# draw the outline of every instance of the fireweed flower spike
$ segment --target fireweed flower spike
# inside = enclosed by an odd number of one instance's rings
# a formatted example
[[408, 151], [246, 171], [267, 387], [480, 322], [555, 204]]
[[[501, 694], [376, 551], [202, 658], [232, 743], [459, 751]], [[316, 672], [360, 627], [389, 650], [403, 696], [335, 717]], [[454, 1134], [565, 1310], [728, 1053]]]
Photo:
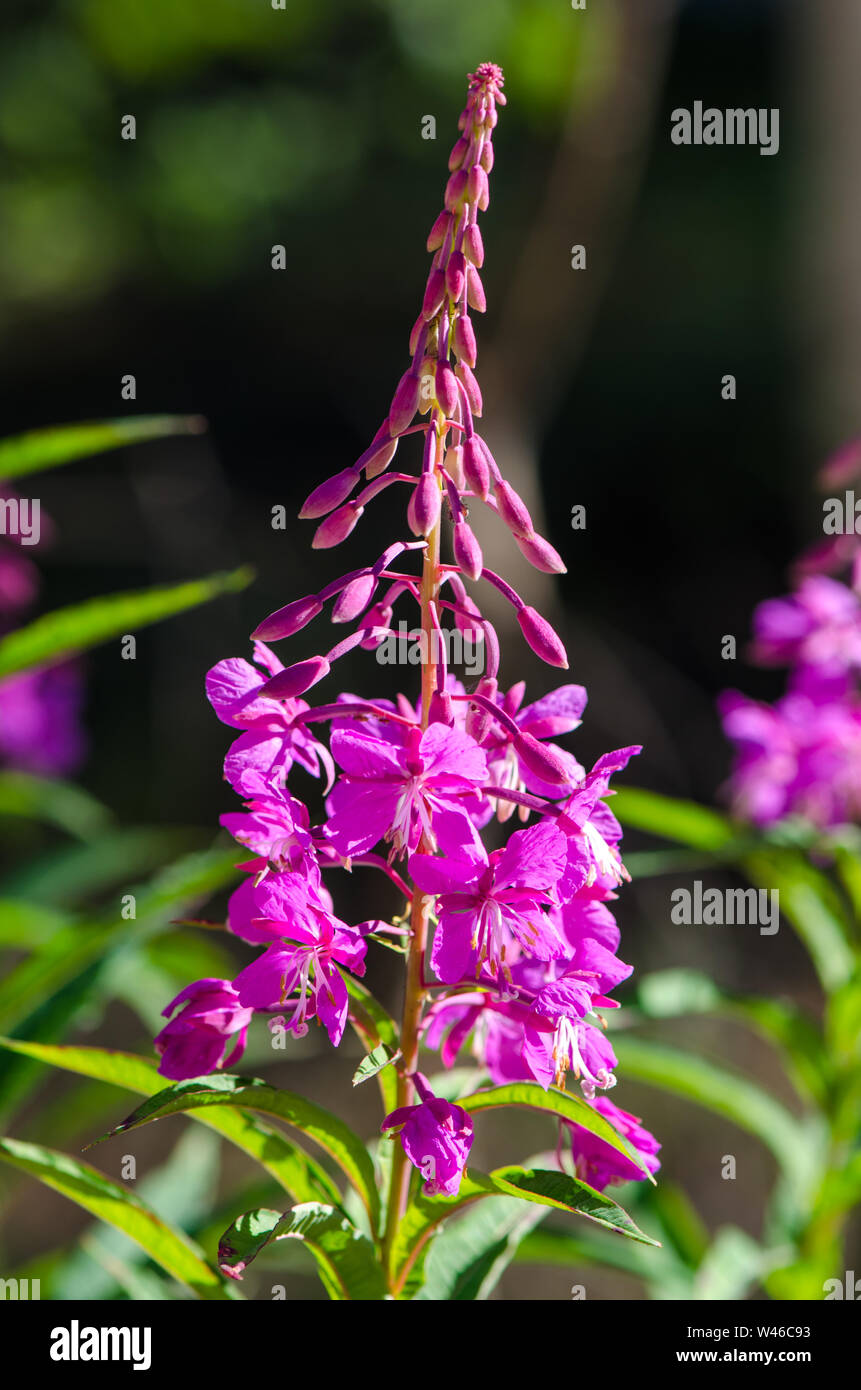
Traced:
[[[157, 1039], [163, 1075], [180, 1078], [221, 1066], [228, 1037], [238, 1033], [240, 1047], [253, 1014], [274, 1015], [279, 1029], [297, 1037], [318, 1023], [338, 1047], [348, 1021], [367, 1033], [368, 1016], [353, 1001], [373, 941], [405, 944], [405, 983], [398, 1052], [388, 1061], [394, 1099], [382, 1127], [394, 1142], [380, 1258], [391, 1276], [394, 1238], [413, 1191], [456, 1196], [473, 1138], [468, 1108], [438, 1097], [419, 1072], [419, 1045], [439, 1050], [447, 1068], [467, 1045], [496, 1082], [528, 1081], [539, 1091], [576, 1080], [599, 1116], [616, 1115], [635, 1141], [627, 1167], [606, 1155], [588, 1126], [570, 1126], [565, 1162], [608, 1183], [616, 1176], [644, 1177], [657, 1166], [654, 1141], [628, 1116], [594, 1097], [614, 1084], [616, 1059], [604, 1030], [603, 1012], [616, 1006], [608, 995], [631, 971], [616, 955], [620, 937], [609, 906], [626, 875], [619, 853], [620, 828], [606, 805], [611, 779], [640, 748], [634, 746], [603, 756], [589, 773], [559, 742], [580, 725], [588, 696], [581, 685], [565, 684], [528, 702], [524, 682], [504, 683], [499, 639], [471, 585], [484, 579], [513, 606], [524, 641], [550, 668], [568, 668], [559, 634], [502, 576], [487, 570], [467, 518], [470, 506], [488, 505], [527, 560], [549, 573], [564, 570], [475, 428], [483, 404], [475, 372], [479, 356], [474, 315], [485, 311], [479, 214], [487, 208], [498, 109], [505, 104], [500, 68], [486, 62], [471, 75], [441, 211], [427, 240], [432, 261], [406, 365], [381, 428], [357, 463], [315, 487], [301, 513], [316, 524], [314, 545], [329, 549], [344, 539], [384, 486], [404, 487], [403, 530], [372, 563], [334, 579], [320, 593], [293, 598], [263, 620], [253, 634], [253, 662], [234, 657], [217, 663], [206, 680], [214, 712], [238, 735], [224, 762], [225, 778], [244, 804], [221, 819], [238, 843], [244, 879], [228, 901], [227, 929], [260, 953], [232, 981], [201, 981], [185, 990], [167, 1010], [184, 1007]], [[421, 641], [421, 687], [390, 700], [358, 697], [334, 686], [340, 656], [380, 646], [404, 610]], [[337, 879], [357, 863], [379, 870], [402, 897], [391, 922], [349, 920], [349, 888], [338, 901]], [[447, 665], [445, 623], [482, 645], [484, 673], [469, 691]], [[333, 646], [320, 635], [309, 652], [301, 632], [323, 632], [328, 604], [341, 639]], [[297, 793], [310, 774], [320, 788], [311, 810]], [[508, 842], [486, 845], [482, 832], [494, 818]], [[282, 661], [269, 644], [290, 641], [291, 654]], [[389, 469], [397, 447], [404, 472]]]

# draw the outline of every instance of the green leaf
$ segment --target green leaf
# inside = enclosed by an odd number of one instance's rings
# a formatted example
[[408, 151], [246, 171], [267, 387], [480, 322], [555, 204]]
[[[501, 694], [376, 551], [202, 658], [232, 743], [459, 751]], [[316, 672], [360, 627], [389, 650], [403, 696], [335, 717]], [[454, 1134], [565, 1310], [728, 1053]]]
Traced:
[[150, 1210], [137, 1196], [114, 1183], [91, 1166], [56, 1151], [9, 1138], [0, 1139], [0, 1160], [30, 1175], [136, 1241], [146, 1253], [173, 1277], [205, 1300], [224, 1300], [235, 1296], [214, 1270], [208, 1266], [192, 1243], [181, 1233], [173, 1230]]
[[30, 950], [47, 944], [57, 932], [71, 924], [72, 917], [53, 908], [16, 898], [0, 898], [0, 948]]
[[489, 1088], [459, 1099], [458, 1104], [471, 1115], [490, 1109], [512, 1106], [543, 1111], [577, 1124], [590, 1131], [623, 1154], [640, 1169], [650, 1182], [655, 1182], [632, 1149], [601, 1114], [580, 1097], [551, 1086], [546, 1092], [538, 1083], [519, 1082]]
[[[298, 1146], [292, 1143], [277, 1129], [242, 1111], [190, 1111], [192, 1119], [212, 1129], [261, 1164], [295, 1201], [323, 1200], [336, 1206], [340, 1200], [340, 1194], [325, 1170]], [[152, 1062], [129, 1053], [86, 1047], [57, 1046], [0, 1038], [0, 1046], [14, 1053], [147, 1096], [155, 1096], [164, 1092], [164, 1080]]]
[[152, 1097], [102, 1138], [108, 1138], [172, 1114], [216, 1106], [234, 1106], [276, 1116], [307, 1135], [333, 1158], [360, 1194], [375, 1230], [379, 1219], [379, 1197], [374, 1166], [366, 1147], [354, 1132], [335, 1115], [294, 1093], [278, 1089], [259, 1079], [218, 1073], [205, 1078], [181, 1082], [166, 1088]]
[[854, 968], [854, 953], [847, 939], [849, 929], [842, 902], [832, 883], [802, 855], [793, 851], [763, 851], [746, 856], [743, 867], [753, 883], [761, 888], [777, 890], [781, 914], [792, 924], [809, 953], [826, 992], [831, 992], [849, 979]]
[[266, 1246], [285, 1239], [301, 1240], [316, 1260], [321, 1279], [332, 1300], [380, 1300], [386, 1296], [386, 1286], [373, 1243], [340, 1212], [319, 1203], [303, 1203], [284, 1214], [263, 1208], [244, 1213], [222, 1236], [218, 1257], [220, 1267], [234, 1278], [239, 1278], [247, 1266]]
[[205, 841], [198, 829], [137, 827], [114, 829], [87, 842], [73, 842], [28, 860], [5, 876], [4, 891], [9, 895], [68, 909], [154, 871], [182, 855], [201, 848]]
[[450, 1222], [445, 1223], [429, 1247], [421, 1273], [423, 1277], [413, 1297], [415, 1301], [480, 1301], [487, 1298], [516, 1254], [522, 1242], [548, 1214], [541, 1206], [502, 1196], [490, 1196], [471, 1206]]
[[[394, 1021], [365, 985], [347, 972], [341, 972], [350, 1000], [350, 1023], [363, 1044], [371, 1051], [383, 1044], [395, 1055], [399, 1052], [399, 1031]], [[376, 1072], [383, 1104], [387, 1114], [397, 1107], [397, 1076], [395, 1071], [384, 1067]]]
[[77, 923], [55, 933], [45, 948], [15, 967], [0, 985], [0, 1028], [13, 1028], [52, 992], [59, 989], [112, 948], [146, 938], [166, 926], [179, 907], [207, 898], [237, 878], [234, 850], [215, 850], [187, 856], [158, 875], [150, 884], [131, 890], [136, 900], [136, 917], [131, 921], [115, 914], [99, 921]]
[[361, 1084], [376, 1075], [400, 1056], [400, 1051], [393, 1051], [386, 1043], [381, 1043], [366, 1056], [356, 1070], [352, 1078], [353, 1087]]
[[742, 1301], [757, 1283], [776, 1266], [786, 1260], [789, 1250], [771, 1251], [764, 1249], [744, 1231], [730, 1226], [718, 1231], [696, 1274], [691, 1297], [696, 1300], [719, 1301]]
[[20, 817], [50, 824], [81, 840], [87, 841], [108, 828], [111, 821], [111, 813], [89, 793], [71, 783], [21, 772], [5, 771], [0, 774], [0, 815]]
[[120, 636], [210, 601], [223, 594], [241, 591], [252, 581], [253, 573], [247, 566], [235, 570], [171, 586], [164, 586], [94, 598], [44, 615], [28, 625], [17, 629], [0, 641], [0, 679], [28, 669], [56, 662], [114, 637]]
[[641, 789], [626, 786], [617, 790], [612, 799], [612, 810], [624, 825], [646, 831], [693, 848], [714, 852], [722, 849], [736, 839], [737, 831], [728, 819], [711, 809], [692, 802], [669, 797]]
[[127, 417], [111, 421], [85, 422], [35, 430], [0, 441], [0, 477], [10, 479], [27, 475], [120, 447], [147, 440], [185, 434], [198, 434], [205, 430], [205, 421], [199, 416], [162, 416]]

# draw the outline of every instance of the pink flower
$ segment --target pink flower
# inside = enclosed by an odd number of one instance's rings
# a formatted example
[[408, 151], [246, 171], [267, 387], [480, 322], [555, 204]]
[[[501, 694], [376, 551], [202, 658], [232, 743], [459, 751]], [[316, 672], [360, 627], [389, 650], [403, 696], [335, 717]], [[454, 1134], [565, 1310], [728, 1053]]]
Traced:
[[410, 859], [410, 874], [423, 891], [438, 895], [439, 918], [431, 957], [432, 968], [443, 983], [455, 983], [477, 974], [485, 963], [495, 979], [511, 978], [507, 958], [516, 954], [515, 947], [546, 961], [562, 953], [563, 945], [543, 907], [555, 902], [554, 889], [565, 864], [565, 839], [553, 825], [546, 823], [513, 834], [504, 850], [495, 851], [488, 857], [483, 848], [469, 857], [436, 857], [419, 854]]
[[420, 1171], [425, 1179], [424, 1192], [428, 1195], [456, 1196], [459, 1190], [461, 1178], [473, 1141], [473, 1121], [463, 1108], [434, 1096], [423, 1077], [417, 1074], [413, 1078], [422, 1103], [397, 1109], [386, 1116], [380, 1131], [399, 1129], [400, 1142], [411, 1163]]
[[416, 849], [424, 836], [424, 844], [453, 854], [466, 845], [478, 845], [478, 837], [467, 812], [466, 799], [474, 798], [487, 775], [486, 756], [466, 733], [435, 723], [424, 732], [410, 728], [405, 745], [398, 746], [357, 729], [343, 728], [332, 731], [331, 752], [345, 774], [336, 783], [329, 797], [328, 835], [335, 849], [346, 858], [367, 851], [383, 839], [391, 843], [395, 855]]
[[[244, 1050], [247, 1029], [252, 1017], [252, 1009], [242, 1004], [233, 985], [224, 979], [206, 978], [185, 987], [162, 1012], [166, 1018], [180, 1005], [184, 1006], [176, 1017], [165, 1026], [155, 1039], [155, 1047], [161, 1056], [159, 1072], [170, 1079], [176, 1081], [202, 1076], [223, 1065], [228, 1066], [239, 1060]], [[234, 1033], [238, 1033], [236, 1045], [228, 1058], [223, 1061], [226, 1042]]]
[[601, 1193], [607, 1186], [645, 1179], [646, 1173], [653, 1174], [661, 1168], [657, 1155], [661, 1146], [651, 1133], [644, 1128], [638, 1118], [622, 1110], [606, 1097], [601, 1096], [590, 1101], [594, 1109], [607, 1119], [633, 1150], [640, 1161], [641, 1167], [584, 1126], [562, 1122], [569, 1138], [576, 1176]]

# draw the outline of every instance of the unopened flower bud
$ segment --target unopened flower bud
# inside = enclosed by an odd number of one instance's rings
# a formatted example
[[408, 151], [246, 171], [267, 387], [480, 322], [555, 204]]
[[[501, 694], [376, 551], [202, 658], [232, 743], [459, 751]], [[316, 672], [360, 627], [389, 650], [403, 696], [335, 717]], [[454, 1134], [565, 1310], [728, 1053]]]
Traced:
[[437, 218], [432, 227], [427, 239], [427, 251], [433, 253], [443, 245], [451, 223], [451, 214], [447, 211], [442, 211]]
[[389, 432], [391, 436], [397, 435], [411, 424], [418, 407], [419, 397], [419, 376], [411, 370], [402, 375], [392, 401], [389, 414]]
[[462, 135], [455, 143], [450, 153], [448, 164], [449, 172], [453, 172], [460, 168], [462, 164], [469, 147], [469, 141]]
[[368, 482], [385, 471], [395, 454], [398, 441], [396, 437], [382, 442], [377, 450], [365, 464], [365, 475]]
[[435, 476], [431, 473], [423, 473], [413, 492], [408, 507], [407, 518], [410, 529], [417, 536], [428, 536], [439, 520], [441, 506], [440, 490]]
[[483, 567], [483, 559], [480, 547], [474, 534], [466, 521], [461, 519], [455, 523], [453, 534], [453, 548], [455, 560], [462, 571], [469, 579], [476, 580], [480, 578]]
[[488, 139], [483, 145], [479, 163], [488, 175], [492, 170], [494, 162], [494, 150], [491, 142]]
[[463, 447], [459, 445], [452, 445], [446, 451], [443, 462], [443, 466], [458, 492], [464, 491], [466, 486], [463, 468]]
[[465, 478], [468, 484], [477, 495], [483, 499], [487, 498], [490, 486], [490, 472], [486, 456], [476, 436], [472, 435], [465, 440], [463, 447], [463, 465]]
[[457, 382], [454, 374], [447, 362], [441, 361], [437, 364], [435, 375], [435, 395], [439, 405], [446, 417], [450, 417], [456, 409], [458, 401], [458, 395]]
[[513, 740], [516, 751], [527, 768], [542, 781], [558, 785], [567, 785], [570, 780], [570, 766], [552, 749], [541, 743], [530, 734], [523, 732]]
[[471, 308], [477, 312], [484, 313], [486, 309], [486, 299], [482, 283], [477, 271], [473, 266], [469, 266], [467, 272], [467, 299]]
[[459, 301], [462, 295], [465, 283], [466, 261], [462, 252], [456, 251], [451, 254], [446, 270], [446, 285], [450, 298], [455, 301]]
[[430, 724], [440, 723], [452, 728], [454, 722], [454, 706], [450, 694], [446, 691], [435, 690], [431, 697], [428, 718]]
[[517, 612], [518, 622], [527, 644], [547, 664], [564, 669], [568, 669], [567, 655], [563, 644], [555, 631], [548, 621], [531, 606], [525, 606]]
[[322, 611], [322, 605], [316, 596], [311, 595], [294, 601], [274, 612], [261, 622], [252, 634], [252, 640], [276, 641], [292, 635], [297, 632]]
[[471, 367], [475, 367], [477, 358], [477, 348], [474, 330], [470, 319], [467, 315], [463, 314], [458, 316], [455, 322], [453, 337], [453, 346], [459, 360]]
[[467, 171], [458, 168], [449, 178], [445, 192], [445, 207], [452, 212], [461, 212], [467, 191], [468, 178]]
[[372, 574], [357, 577], [341, 591], [333, 606], [332, 619], [336, 623], [350, 622], [361, 614], [370, 602], [377, 587], [377, 578]]
[[485, 210], [489, 203], [489, 187], [487, 174], [480, 164], [476, 164], [469, 169], [467, 188], [468, 197], [470, 201], [476, 203], [481, 210]]
[[543, 538], [537, 535], [526, 537], [520, 537], [515, 534], [515, 541], [524, 557], [537, 569], [542, 572], [552, 574], [559, 574], [566, 573], [566, 567], [561, 557], [552, 545]]
[[[480, 620], [482, 616], [477, 605], [466, 593], [463, 598], [459, 600], [459, 607], [467, 610], [467, 614], [460, 612], [455, 612], [455, 624], [458, 630], [472, 645], [476, 646], [485, 639], [485, 629]], [[476, 621], [466, 614], [474, 615]]]
[[316, 656], [286, 668], [267, 681], [260, 692], [267, 697], [281, 699], [298, 697], [329, 673], [330, 665], [324, 656]]
[[471, 412], [475, 417], [480, 417], [483, 412], [483, 401], [481, 391], [476, 378], [471, 369], [465, 361], [458, 361], [455, 370], [455, 374], [464, 387]]
[[351, 533], [365, 509], [356, 502], [350, 502], [326, 518], [316, 530], [312, 543], [312, 549], [327, 549], [339, 544]]
[[425, 320], [430, 320], [437, 314], [443, 303], [446, 295], [445, 274], [440, 268], [433, 268], [429, 274], [422, 306], [422, 314]]
[[[490, 731], [492, 723], [492, 717], [488, 711], [476, 704], [468, 704], [465, 722], [465, 731], [480, 744]], [[480, 679], [475, 693], [483, 696], [495, 704], [498, 690], [498, 681], [492, 677], [485, 676]]]
[[463, 248], [466, 258], [475, 266], [480, 268], [483, 264], [484, 258], [484, 252], [482, 235], [478, 223], [473, 223], [465, 228], [463, 243]]
[[[376, 604], [370, 608], [364, 616], [361, 626], [363, 631], [378, 628], [390, 628], [393, 612], [391, 605]], [[360, 645], [363, 650], [374, 650], [386, 639], [380, 635], [369, 635], [363, 639]]]
[[349, 495], [356, 483], [358, 475], [354, 469], [348, 468], [336, 474], [315, 488], [305, 502], [299, 514], [300, 519], [314, 519], [324, 516], [342, 503]]
[[533, 523], [527, 508], [515, 490], [503, 479], [495, 484], [494, 492], [500, 517], [508, 528], [516, 538], [531, 538], [534, 534]]

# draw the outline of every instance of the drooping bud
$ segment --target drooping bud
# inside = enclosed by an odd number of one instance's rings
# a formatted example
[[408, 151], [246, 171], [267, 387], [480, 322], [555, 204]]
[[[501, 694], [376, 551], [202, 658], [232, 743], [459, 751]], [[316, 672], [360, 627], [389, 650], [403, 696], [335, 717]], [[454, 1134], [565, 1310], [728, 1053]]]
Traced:
[[[471, 645], [476, 645], [484, 639], [485, 631], [484, 627], [480, 620], [481, 616], [480, 610], [474, 601], [469, 595], [465, 594], [458, 601], [459, 608], [465, 609], [466, 613], [456, 611], [454, 616], [456, 628]], [[479, 621], [474, 621], [466, 614], [473, 615]]]
[[[390, 627], [393, 614], [392, 605], [378, 603], [370, 608], [364, 616], [362, 623], [362, 631], [367, 631], [370, 635], [374, 629], [386, 629]], [[377, 632], [364, 638], [360, 645], [363, 650], [374, 650], [386, 639]]]
[[443, 461], [443, 466], [458, 492], [464, 492], [466, 485], [463, 469], [463, 446], [454, 444], [447, 449]]
[[469, 169], [467, 187], [469, 200], [477, 204], [480, 210], [485, 210], [489, 204], [489, 185], [486, 171], [479, 163]]
[[429, 274], [422, 306], [422, 314], [425, 320], [432, 320], [443, 304], [446, 293], [445, 275], [442, 269], [433, 268]]
[[[480, 744], [490, 731], [492, 723], [492, 715], [480, 705], [470, 703], [467, 707], [465, 723], [465, 731]], [[476, 693], [485, 697], [495, 704], [497, 699], [498, 683], [494, 677], [485, 676], [480, 679], [476, 688]]]
[[451, 174], [446, 186], [444, 202], [446, 209], [453, 213], [459, 213], [463, 206], [467, 190], [468, 178], [467, 170], [459, 169]]
[[455, 322], [453, 337], [453, 347], [460, 361], [471, 367], [475, 367], [477, 359], [477, 347], [474, 330], [470, 318], [464, 314], [458, 316]]
[[395, 436], [410, 425], [418, 408], [419, 396], [419, 375], [411, 369], [402, 376], [393, 397], [388, 418], [390, 435]]
[[322, 611], [322, 604], [316, 596], [312, 595], [294, 601], [274, 612], [261, 622], [251, 635], [252, 640], [260, 640], [268, 642], [280, 640], [297, 632]]
[[570, 781], [570, 766], [551, 748], [544, 745], [527, 732], [522, 732], [512, 740], [516, 751], [527, 768], [542, 781], [557, 785], [567, 785]]
[[407, 509], [407, 518], [410, 529], [417, 536], [428, 536], [440, 519], [441, 501], [439, 486], [434, 475], [430, 473], [424, 473], [413, 492]]
[[461, 136], [455, 143], [450, 153], [448, 167], [451, 173], [460, 168], [462, 164], [469, 147], [469, 142], [465, 137]]
[[436, 367], [435, 378], [435, 395], [439, 405], [446, 417], [450, 417], [456, 409], [458, 401], [457, 381], [451, 368], [447, 362], [439, 361]]
[[466, 271], [466, 261], [462, 252], [456, 251], [450, 256], [446, 271], [446, 285], [450, 298], [456, 301], [460, 300], [464, 287]]
[[463, 467], [466, 480], [469, 485], [476, 494], [483, 499], [487, 498], [490, 486], [490, 472], [487, 459], [476, 436], [472, 435], [465, 440], [463, 447]]
[[529, 538], [534, 535], [533, 523], [527, 508], [515, 490], [504, 479], [495, 484], [494, 493], [500, 517], [515, 537], [520, 539]]
[[431, 697], [428, 716], [430, 724], [441, 723], [451, 727], [454, 723], [454, 707], [450, 694], [446, 691], [435, 690]]
[[526, 537], [520, 537], [515, 534], [515, 541], [522, 554], [535, 568], [542, 572], [552, 574], [567, 573], [565, 564], [553, 546], [543, 538], [537, 535]]
[[350, 622], [361, 614], [370, 602], [376, 589], [378, 581], [372, 573], [360, 576], [347, 585], [338, 596], [332, 609], [332, 620], [337, 623]]
[[278, 673], [265, 683], [260, 693], [271, 698], [284, 699], [298, 697], [330, 672], [330, 665], [324, 656], [317, 656], [295, 664]]
[[467, 272], [467, 299], [471, 308], [477, 312], [484, 313], [486, 309], [486, 299], [484, 289], [478, 272], [473, 266], [469, 266]]
[[443, 246], [451, 223], [451, 214], [447, 211], [442, 211], [437, 218], [432, 227], [427, 239], [427, 252], [433, 253]]
[[345, 505], [324, 520], [315, 533], [312, 543], [313, 549], [327, 549], [339, 544], [351, 533], [364, 511], [363, 507], [354, 502]]
[[481, 549], [474, 534], [466, 521], [462, 519], [455, 523], [453, 531], [453, 548], [455, 560], [462, 571], [468, 578], [475, 580], [480, 578], [483, 567], [483, 559]]
[[484, 261], [484, 251], [482, 234], [477, 223], [472, 223], [464, 230], [463, 249], [466, 257], [475, 267], [480, 268]]
[[480, 159], [480, 164], [487, 174], [491, 173], [494, 162], [494, 149], [491, 141], [486, 141], [482, 148]]
[[463, 361], [459, 361], [454, 373], [463, 385], [472, 414], [478, 418], [483, 414], [483, 401], [481, 391], [476, 378], [469, 366]]
[[381, 443], [378, 449], [365, 464], [365, 475], [368, 482], [383, 473], [395, 455], [398, 441], [396, 437]]
[[314, 519], [324, 516], [342, 503], [349, 495], [356, 483], [358, 475], [354, 469], [348, 468], [332, 476], [312, 491], [299, 513], [300, 519]]
[[526, 605], [517, 612], [517, 619], [525, 639], [533, 652], [549, 665], [568, 670], [567, 654], [561, 640], [549, 622], [531, 606]]

